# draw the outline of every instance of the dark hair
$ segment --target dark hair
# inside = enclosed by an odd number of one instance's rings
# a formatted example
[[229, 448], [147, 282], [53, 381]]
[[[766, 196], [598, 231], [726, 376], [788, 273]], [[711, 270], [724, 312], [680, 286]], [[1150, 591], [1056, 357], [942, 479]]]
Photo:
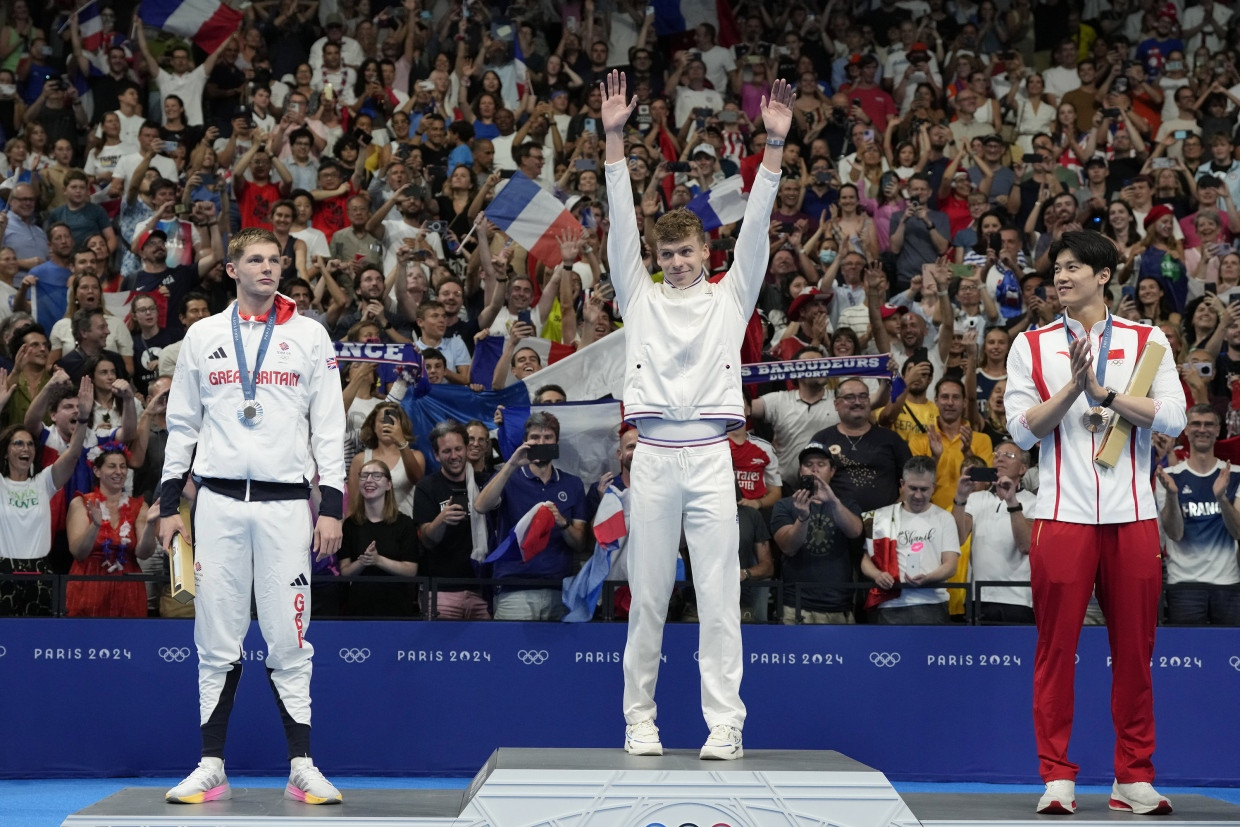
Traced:
[[186, 313], [190, 302], [195, 301], [201, 301], [207, 304], [209, 310], [210, 304], [207, 294], [195, 291], [191, 291], [184, 296], [179, 303], [177, 308], [178, 318]]
[[39, 446], [37, 437], [21, 424], [13, 424], [0, 431], [0, 474], [8, 478], [10, 470], [8, 458], [8, 449], [13, 439], [17, 433], [24, 432], [30, 435], [32, 439], [36, 444], [32, 459], [31, 477], [35, 476], [41, 469], [41, 461], [42, 451]]
[[287, 137], [288, 141], [290, 145], [301, 139], [305, 139], [310, 140], [313, 149], [314, 134], [308, 128], [303, 126], [293, 130]]
[[455, 120], [449, 125], [448, 130], [449, 133], [456, 136], [462, 143], [467, 144], [473, 140], [475, 136], [475, 131], [472, 125], [467, 121], [463, 120]]
[[935, 385], [935, 396], [937, 397], [942, 387], [946, 384], [952, 384], [956, 385], [960, 388], [962, 396], [968, 398], [967, 390], [962, 379], [953, 375], [942, 377]]
[[973, 227], [977, 234], [978, 239], [973, 249], [974, 252], [980, 255], [986, 255], [988, 248], [988, 240], [982, 233], [982, 223], [988, 217], [994, 217], [1000, 222], [1000, 232], [1005, 229], [1009, 229], [1005, 220], [1003, 214], [993, 209], [989, 209], [973, 222]]
[[513, 162], [519, 167], [534, 149], [543, 149], [545, 145], [531, 140], [528, 140], [523, 143], [515, 147], [512, 151]]
[[421, 351], [423, 363], [433, 359], [443, 362], [446, 368], [446, 358], [440, 349], [432, 347], [427, 347]]
[[32, 333], [37, 333], [43, 335], [46, 341], [47, 335], [45, 328], [37, 322], [32, 320], [17, 325], [12, 331], [6, 344], [8, 355], [13, 358], [22, 345], [25, 337]]
[[539, 387], [535, 390], [534, 397], [536, 404], [546, 404], [537, 402], [545, 392], [557, 392], [567, 400], [569, 396], [561, 386], [554, 384], [548, 384]]
[[1123, 240], [1125, 244], [1130, 245], [1140, 243], [1141, 235], [1138, 229], [1138, 222], [1132, 209], [1126, 202], [1118, 199], [1107, 204], [1107, 213], [1102, 226], [1102, 233], [1113, 240], [1120, 241], [1116, 236], [1115, 231], [1110, 222], [1109, 217], [1110, 209], [1117, 204], [1125, 208], [1129, 215], [1130, 221], [1127, 233], [1127, 238]]
[[544, 411], [539, 411], [531, 414], [527, 419], [524, 425], [523, 434], [523, 438], [527, 438], [532, 430], [536, 428], [541, 429], [550, 429], [554, 434], [558, 443], [560, 434], [560, 424], [558, 418], [552, 414]]
[[287, 294], [295, 287], [303, 287], [309, 290], [313, 293], [313, 288], [307, 280], [299, 277], [291, 277], [283, 282], [280, 286], [280, 291]]
[[47, 409], [48, 413], [54, 413], [66, 399], [76, 399], [79, 391], [75, 385], [71, 384], [58, 385], [48, 392]]
[[1053, 264], [1062, 252], [1069, 251], [1082, 263], [1090, 267], [1097, 273], [1105, 269], [1109, 270], [1108, 280], [1114, 279], [1118, 266], [1118, 252], [1114, 244], [1108, 238], [1097, 232], [1080, 230], [1064, 232], [1060, 238], [1051, 244], [1048, 254], [1048, 261]]
[[455, 433], [461, 437], [463, 444], [468, 444], [469, 437], [466, 425], [452, 419], [438, 422], [431, 430], [428, 438], [433, 452], [437, 454], [439, 449], [439, 440], [449, 434]]

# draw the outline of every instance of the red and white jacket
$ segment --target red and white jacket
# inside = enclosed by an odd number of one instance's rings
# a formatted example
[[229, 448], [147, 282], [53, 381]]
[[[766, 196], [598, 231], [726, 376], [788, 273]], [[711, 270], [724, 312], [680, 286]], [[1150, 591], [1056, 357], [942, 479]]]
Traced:
[[[1040, 440], [1038, 499], [1030, 517], [1074, 523], [1089, 524], [1123, 523], [1156, 518], [1157, 510], [1151, 482], [1151, 431], [1178, 436], [1186, 425], [1186, 402], [1168, 341], [1160, 329], [1111, 316], [1113, 327], [1103, 385], [1121, 391], [1126, 387], [1146, 342], [1158, 343], [1167, 349], [1149, 394], [1155, 401], [1155, 414], [1151, 429], [1135, 427], [1116, 467], [1107, 469], [1093, 461], [1104, 434], [1087, 431], [1081, 420], [1091, 405], [1084, 394], [1079, 395], [1056, 428]], [[1039, 442], [1026, 422], [1026, 411], [1046, 400], [1072, 380], [1065, 315], [1046, 327], [1020, 334], [1012, 345], [1007, 362], [1007, 385], [1004, 399], [1009, 431], [1014, 441], [1026, 450]], [[1089, 333], [1089, 341], [1096, 360], [1106, 321], [1101, 321]], [[1074, 337], [1086, 335], [1082, 324], [1068, 319]]]

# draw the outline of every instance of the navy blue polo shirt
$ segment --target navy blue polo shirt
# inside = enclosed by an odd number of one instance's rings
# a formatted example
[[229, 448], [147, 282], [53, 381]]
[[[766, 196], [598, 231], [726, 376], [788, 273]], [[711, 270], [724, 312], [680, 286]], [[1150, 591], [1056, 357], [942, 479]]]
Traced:
[[[503, 489], [500, 508], [501, 524], [501, 537], [505, 537], [527, 512], [539, 503], [551, 501], [568, 522], [586, 520], [585, 488], [581, 479], [572, 474], [553, 467], [549, 481], [545, 484], [526, 466], [515, 471]], [[505, 559], [494, 564], [493, 578], [559, 579], [574, 574], [573, 550], [564, 538], [564, 530], [556, 527], [552, 532], [546, 549], [525, 564], [519, 560]]]

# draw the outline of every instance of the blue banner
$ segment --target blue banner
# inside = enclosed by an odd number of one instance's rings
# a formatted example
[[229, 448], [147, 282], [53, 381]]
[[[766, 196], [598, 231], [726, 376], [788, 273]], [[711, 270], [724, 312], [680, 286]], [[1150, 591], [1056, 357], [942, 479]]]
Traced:
[[414, 345], [401, 343], [357, 342], [345, 341], [334, 342], [338, 359], [345, 361], [371, 362], [414, 369], [415, 375], [422, 374], [422, 357]]
[[742, 382], [746, 384], [807, 378], [858, 377], [891, 378], [888, 363], [890, 358], [888, 354], [822, 358], [810, 360], [793, 360], [774, 362], [764, 362], [742, 365]]
[[[314, 757], [330, 777], [364, 774], [473, 774], [495, 747], [578, 747], [620, 749], [623, 735], [621, 661], [626, 624], [583, 624], [315, 621], [307, 633], [316, 650], [312, 688]], [[1035, 631], [1027, 627], [810, 627], [746, 626], [742, 694], [749, 711], [744, 733], [747, 749], [834, 749], [903, 780], [1038, 782], [1030, 712]], [[0, 777], [183, 775], [199, 758], [197, 667], [190, 621], [28, 620], [0, 620], [0, 708], [7, 710]], [[1160, 784], [1240, 785], [1240, 629], [1160, 629], [1153, 662], [1158, 745], [1154, 758]], [[264, 669], [265, 647], [255, 623], [244, 645], [244, 668], [226, 750], [231, 773], [279, 774], [287, 769], [282, 731]], [[1078, 647], [1076, 724], [1069, 755], [1082, 766], [1081, 783], [1110, 783], [1113, 771], [1109, 702], [1110, 666], [1105, 628], [1086, 628]], [[670, 624], [665, 632], [658, 698], [663, 742], [670, 748], [699, 748], [707, 734], [699, 706], [696, 624]]]

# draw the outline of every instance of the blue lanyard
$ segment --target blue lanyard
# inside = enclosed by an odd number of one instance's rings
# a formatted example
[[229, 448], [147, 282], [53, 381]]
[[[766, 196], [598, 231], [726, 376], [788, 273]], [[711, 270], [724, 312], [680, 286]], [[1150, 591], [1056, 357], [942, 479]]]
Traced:
[[254, 401], [256, 397], [256, 389], [257, 377], [271, 338], [275, 325], [276, 309], [274, 305], [268, 310], [267, 319], [264, 331], [256, 356], [253, 374], [247, 371], [247, 364], [240, 330], [239, 311], [238, 306], [234, 304], [234, 311], [231, 318], [232, 330], [240, 376], [240, 383], [245, 401]]
[[[1104, 379], [1107, 363], [1112, 332], [1113, 316], [1108, 312], [1104, 331], [1100, 339], [1099, 352], [1096, 360], [1095, 373], [1099, 385], [1105, 387]], [[1070, 328], [1068, 316], [1065, 311], [1064, 318], [1064, 328], [1070, 346], [1075, 338]], [[1091, 406], [1097, 405], [1097, 401], [1085, 394]]]

